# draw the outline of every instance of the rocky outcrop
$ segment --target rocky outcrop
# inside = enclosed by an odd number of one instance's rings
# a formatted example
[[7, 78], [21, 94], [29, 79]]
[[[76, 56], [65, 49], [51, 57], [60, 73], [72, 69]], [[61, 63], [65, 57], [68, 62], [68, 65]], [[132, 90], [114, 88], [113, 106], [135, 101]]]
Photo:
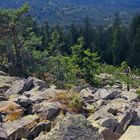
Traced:
[[8, 89], [5, 93], [6, 96], [9, 97], [12, 95], [19, 94], [21, 95], [24, 91], [27, 91], [31, 89], [33, 85], [33, 80], [29, 78], [27, 79], [25, 79], [17, 81], [13, 84], [11, 88]]
[[[140, 123], [134, 124], [134, 122], [140, 121], [140, 104], [138, 96], [135, 89], [128, 92], [123, 89], [118, 84], [116, 85], [97, 88], [85, 86], [87, 88], [83, 89], [84, 85], [71, 90], [69, 93], [65, 90], [58, 89], [53, 85], [49, 87], [47, 83], [34, 77], [30, 77], [26, 79], [16, 77], [12, 77], [3, 72], [0, 72], [0, 140], [18, 140], [20, 139], [33, 140], [88, 140], [135, 140], [139, 139], [139, 129]], [[81, 109], [76, 112], [76, 108]], [[74, 91], [77, 93], [72, 95]]]
[[13, 140], [16, 139], [27, 138], [29, 136], [31, 128], [32, 130], [33, 128], [33, 127], [39, 123], [39, 117], [36, 115], [30, 115], [25, 117], [24, 117], [18, 120], [17, 120], [10, 122], [4, 123], [3, 127], [6, 132], [7, 132], [8, 138]]
[[43, 119], [52, 120], [58, 116], [56, 115], [59, 115], [61, 104], [58, 102], [45, 102], [47, 101], [43, 102], [40, 104], [39, 105], [39, 106], [36, 111], [36, 113], [40, 115]]
[[103, 136], [100, 134], [99, 133], [96, 128], [95, 128], [88, 122], [84, 116], [80, 115], [72, 115], [68, 116], [58, 123], [50, 132], [45, 135], [41, 136], [37, 139], [35, 140], [71, 140], [69, 139], [74, 140], [103, 140]]
[[108, 100], [111, 99], [111, 100], [117, 98], [117, 97], [120, 93], [121, 91], [118, 89], [110, 89], [105, 88], [101, 89], [98, 89], [96, 93], [94, 94], [94, 98], [95, 100], [104, 99]]

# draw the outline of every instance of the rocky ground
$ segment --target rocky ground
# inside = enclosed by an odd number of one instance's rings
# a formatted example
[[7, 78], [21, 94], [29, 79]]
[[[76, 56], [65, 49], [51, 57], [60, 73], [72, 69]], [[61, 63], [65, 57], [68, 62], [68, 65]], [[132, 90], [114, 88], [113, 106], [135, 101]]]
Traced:
[[81, 97], [83, 102], [82, 111], [80, 112], [70, 110], [65, 107], [65, 103], [55, 98], [58, 94], [62, 93], [67, 95], [68, 91], [56, 89], [54, 85], [50, 87], [44, 82], [36, 78], [30, 77], [26, 79], [16, 77], [12, 77], [1, 71], [0, 72], [0, 136], [0, 140], [54, 140], [140, 140], [140, 103], [137, 95], [135, 89], [131, 89], [128, 93], [124, 87], [123, 89], [121, 83], [117, 82], [114, 86], [109, 86], [105, 85], [99, 88], [89, 87], [83, 89], [82, 87], [76, 87], [68, 92], [77, 92]]

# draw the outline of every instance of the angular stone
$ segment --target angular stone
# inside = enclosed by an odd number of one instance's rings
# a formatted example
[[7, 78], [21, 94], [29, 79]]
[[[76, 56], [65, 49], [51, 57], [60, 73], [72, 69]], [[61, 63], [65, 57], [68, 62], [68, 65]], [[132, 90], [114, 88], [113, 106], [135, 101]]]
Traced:
[[38, 136], [42, 131], [45, 132], [49, 132], [51, 129], [51, 122], [49, 121], [45, 121], [47, 122], [41, 122], [34, 127], [30, 132], [28, 138], [28, 140], [32, 140]]
[[108, 89], [104, 88], [102, 89], [98, 89], [96, 93], [94, 94], [94, 98], [95, 100], [104, 99], [108, 99], [106, 100], [110, 99], [111, 99], [111, 100], [116, 98], [120, 93], [120, 90], [118, 89]]
[[110, 112], [109, 110], [113, 110], [118, 112], [123, 113], [130, 108], [130, 103], [126, 100], [122, 98], [117, 98], [113, 100], [110, 101], [112, 102], [109, 102], [106, 106], [106, 108], [109, 108], [107, 110]]
[[56, 87], [55, 86], [51, 86], [51, 87], [43, 91], [43, 92], [45, 95], [46, 99], [54, 98], [57, 94], [62, 93], [67, 93], [67, 91], [65, 90], [56, 89]]
[[21, 95], [23, 96], [19, 96], [17, 102], [20, 106], [25, 107], [27, 107], [32, 104], [32, 102], [28, 97]]
[[128, 91], [130, 92], [126, 91], [123, 91], [121, 94], [121, 98], [125, 98], [127, 100], [131, 102], [133, 101], [137, 101], [138, 99], [138, 94], [134, 93], [136, 92]]
[[33, 85], [33, 80], [29, 79], [25, 79], [17, 81], [13, 86], [12, 84], [12, 87], [5, 92], [5, 95], [8, 97], [12, 95], [19, 94], [21, 94], [25, 91], [27, 91], [31, 89]]
[[15, 81], [19, 78], [8, 76], [0, 75], [0, 95], [4, 95], [5, 91], [9, 89], [9, 87], [10, 89], [12, 85], [14, 81]]
[[105, 140], [118, 140], [120, 138], [120, 134], [119, 136], [117, 133], [115, 133], [109, 129], [104, 127], [101, 127], [99, 130], [99, 132], [103, 135], [104, 139]]
[[88, 117], [88, 119], [89, 121], [102, 119], [110, 117], [115, 117], [110, 113], [104, 108], [103, 108], [97, 111], [92, 115]]
[[5, 130], [1, 127], [1, 123], [0, 126], [0, 140], [8, 140], [8, 137]]
[[9, 139], [13, 139], [12, 140], [16, 138], [18, 139], [19, 137], [19, 139], [22, 138], [27, 138], [29, 136], [29, 132], [34, 126], [38, 124], [39, 120], [39, 117], [36, 115], [31, 115], [24, 117], [18, 120], [17, 120], [10, 122], [4, 123], [3, 126], [4, 130], [6, 131], [9, 138]]
[[41, 103], [40, 106], [40, 107], [37, 111], [37, 113], [41, 115], [41, 117], [45, 119], [52, 120], [57, 117], [57, 114], [58, 116], [60, 111], [61, 105], [59, 102], [47, 102], [45, 101]]
[[68, 116], [58, 123], [57, 124], [50, 132], [45, 135], [42, 135], [42, 137], [40, 137], [40, 140], [103, 140], [103, 136], [100, 134], [99, 133], [96, 128], [95, 128], [88, 122], [84, 116], [80, 115], [71, 115], [69, 116]]
[[136, 113], [134, 110], [126, 110], [128, 111], [124, 112], [124, 114], [121, 114], [118, 118], [118, 126], [116, 128], [115, 132], [119, 134], [123, 134], [131, 123], [135, 118], [137, 114]]
[[28, 97], [32, 102], [37, 102], [37, 103], [41, 102], [45, 99], [46, 95], [44, 92], [36, 90], [32, 89], [34, 90], [27, 91], [23, 93], [23, 95]]
[[140, 125], [130, 125], [126, 131], [121, 137], [119, 140], [140, 140]]
[[107, 117], [109, 118], [105, 118], [100, 121], [100, 125], [103, 127], [109, 128], [110, 130], [114, 131], [114, 130], [116, 127], [118, 123], [116, 119], [112, 117]]
[[40, 91], [45, 89], [49, 87], [47, 83], [46, 82], [41, 80], [34, 77], [29, 77], [29, 79], [33, 81], [33, 84], [34, 88]]

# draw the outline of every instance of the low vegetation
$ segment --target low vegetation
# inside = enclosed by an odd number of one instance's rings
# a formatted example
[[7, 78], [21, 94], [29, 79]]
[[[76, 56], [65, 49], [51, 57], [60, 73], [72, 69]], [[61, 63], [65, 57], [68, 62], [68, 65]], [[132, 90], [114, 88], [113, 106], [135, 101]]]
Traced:
[[83, 107], [84, 105], [81, 95], [78, 93], [65, 93], [61, 92], [63, 93], [59, 93], [54, 97], [53, 101], [54, 100], [58, 101], [62, 103], [64, 107], [63, 109], [69, 112], [72, 112], [79, 113], [83, 111]]

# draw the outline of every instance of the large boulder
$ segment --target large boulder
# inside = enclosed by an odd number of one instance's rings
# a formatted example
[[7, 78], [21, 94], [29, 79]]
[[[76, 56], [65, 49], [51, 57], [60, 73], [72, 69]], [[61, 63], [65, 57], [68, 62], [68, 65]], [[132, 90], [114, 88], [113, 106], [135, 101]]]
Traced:
[[59, 114], [61, 108], [61, 104], [58, 102], [49, 102], [46, 101], [42, 102], [40, 105], [39, 103], [39, 107], [37, 107], [36, 113], [38, 114], [44, 119], [52, 120], [56, 118]]
[[81, 90], [80, 94], [81, 94], [82, 97], [86, 99], [87, 98], [88, 99], [89, 98], [93, 98], [93, 95], [94, 91], [92, 89], [88, 88]]
[[62, 93], [67, 93], [67, 91], [66, 90], [56, 89], [56, 86], [52, 85], [53, 86], [49, 86], [51, 87], [43, 91], [44, 95], [45, 94], [46, 99], [54, 98], [57, 94]]
[[131, 123], [134, 121], [137, 115], [135, 111], [130, 109], [128, 110], [122, 114], [118, 116], [118, 126], [116, 128], [115, 132], [119, 134], [123, 134]]
[[50, 132], [45, 135], [42, 135], [38, 138], [36, 140], [103, 140], [103, 136], [100, 134], [99, 133], [96, 128], [95, 128], [88, 122], [84, 116], [80, 115], [73, 115], [68, 116], [58, 123], [57, 124]]
[[140, 140], [140, 125], [130, 125], [126, 131], [121, 137], [119, 140]]
[[9, 97], [12, 95], [19, 94], [23, 94], [23, 92], [30, 90], [31, 90], [31, 89], [33, 86], [33, 80], [29, 78], [27, 79], [19, 80], [14, 83], [11, 88], [8, 89], [5, 93], [6, 96]]
[[32, 130], [33, 128], [33, 127], [39, 123], [39, 117], [36, 115], [31, 115], [24, 117], [18, 120], [17, 120], [10, 122], [4, 123], [3, 126], [4, 130], [6, 131], [9, 138], [10, 139], [14, 140], [15, 138], [19, 139], [23, 138], [27, 138], [29, 136], [31, 128]]
[[112, 130], [112, 132], [117, 125], [117, 121], [114, 116], [115, 115], [113, 115], [110, 113], [104, 108], [103, 108], [97, 111], [93, 114], [90, 116], [89, 116], [87, 120], [92, 124], [98, 128], [102, 127], [106, 127]]
[[18, 97], [16, 102], [21, 106], [25, 108], [30, 106], [32, 103], [32, 101], [27, 97], [22, 95]]
[[121, 94], [121, 98], [125, 98], [127, 100], [131, 102], [133, 101], [137, 101], [138, 99], [138, 94], [135, 93], [137, 92], [131, 91], [123, 91]]
[[27, 97], [34, 103], [36, 102], [37, 103], [42, 102], [45, 98], [46, 100], [46, 94], [44, 92], [33, 89], [32, 90], [24, 92], [23, 95]]
[[38, 90], [40, 91], [45, 89], [49, 87], [47, 83], [46, 82], [34, 77], [29, 77], [29, 79], [33, 81], [33, 87]]
[[0, 73], [0, 95], [4, 95], [5, 91], [7, 90], [12, 86], [13, 82], [17, 80], [19, 78], [9, 76], [7, 75], [1, 75]]
[[111, 100], [116, 98], [120, 93], [120, 90], [118, 89], [112, 89], [108, 88], [110, 89], [106, 88], [100, 88], [102, 89], [98, 89], [96, 93], [94, 95], [94, 99], [96, 100], [103, 99], [107, 99], [105, 100], [111, 99]]
[[118, 124], [117, 119], [116, 119], [113, 117], [108, 117], [106, 118], [105, 118], [100, 121], [100, 125], [103, 127], [109, 128], [110, 130], [114, 131], [116, 127]]
[[46, 122], [41, 122], [34, 127], [30, 132], [28, 138], [28, 140], [34, 140], [34, 138], [36, 138], [42, 131], [45, 132], [49, 132], [51, 129], [51, 122], [49, 121], [44, 121]]
[[131, 106], [130, 102], [122, 98], [117, 98], [113, 100], [108, 103], [105, 107], [108, 111], [115, 115], [119, 115], [121, 113], [122, 114], [123, 113], [130, 108], [131, 108]]

